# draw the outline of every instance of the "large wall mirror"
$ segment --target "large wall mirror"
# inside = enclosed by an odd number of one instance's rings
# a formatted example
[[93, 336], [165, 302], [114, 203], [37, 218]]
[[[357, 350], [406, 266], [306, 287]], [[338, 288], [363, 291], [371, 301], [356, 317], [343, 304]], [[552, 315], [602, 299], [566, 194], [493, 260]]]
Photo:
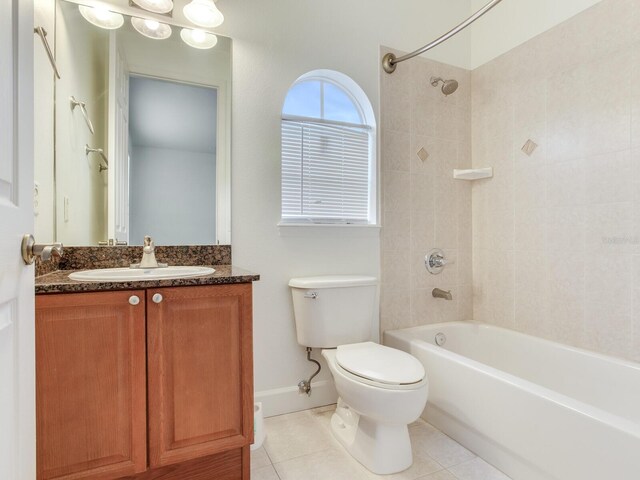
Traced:
[[95, 245], [105, 243], [140, 245], [145, 235], [151, 235], [159, 245], [230, 244], [230, 131], [231, 39], [195, 32], [215, 45], [210, 48], [194, 48], [183, 38], [181, 26], [168, 17], [166, 22], [171, 31], [169, 38], [157, 39], [146, 36], [165, 36], [164, 25], [123, 15], [124, 21], [119, 28], [108, 30], [94, 25], [79, 3], [63, 0], [56, 0], [55, 31], [55, 54], [61, 76], [55, 83], [55, 126], [54, 187], [55, 209], [52, 228], [55, 239], [69, 245]]

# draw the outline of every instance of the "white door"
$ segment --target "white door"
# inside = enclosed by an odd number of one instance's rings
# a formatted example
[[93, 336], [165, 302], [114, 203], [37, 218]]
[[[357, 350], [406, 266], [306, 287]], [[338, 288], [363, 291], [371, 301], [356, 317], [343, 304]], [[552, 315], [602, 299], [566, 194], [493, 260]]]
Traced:
[[34, 270], [23, 263], [20, 252], [21, 240], [24, 233], [32, 233], [34, 228], [33, 203], [33, 5], [31, 0], [0, 0], [0, 478], [11, 480], [35, 480], [35, 377], [34, 312]]
[[119, 241], [129, 242], [129, 72], [125, 55], [116, 32], [112, 30], [110, 34], [109, 57], [109, 108], [108, 141], [109, 166], [108, 177], [108, 237]]

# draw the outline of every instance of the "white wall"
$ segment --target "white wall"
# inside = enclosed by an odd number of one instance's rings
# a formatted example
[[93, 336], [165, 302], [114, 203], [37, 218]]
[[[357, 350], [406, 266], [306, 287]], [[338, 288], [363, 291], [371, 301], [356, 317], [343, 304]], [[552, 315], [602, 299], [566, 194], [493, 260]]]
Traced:
[[[297, 396], [295, 384], [313, 371], [313, 366], [305, 361], [303, 348], [296, 344], [293, 314], [287, 282], [293, 276], [332, 273], [365, 273], [380, 276], [380, 239], [372, 230], [322, 227], [281, 231], [276, 227], [280, 211], [280, 112], [286, 91], [294, 80], [308, 71], [320, 68], [336, 69], [352, 77], [369, 96], [375, 111], [379, 113], [379, 47], [384, 44], [407, 52], [418, 48], [458, 23], [473, 11], [471, 1], [443, 2], [438, 0], [391, 2], [380, 0], [325, 1], [289, 0], [268, 3], [258, 0], [221, 0], [219, 6], [227, 18], [219, 31], [233, 38], [232, 230], [234, 263], [261, 273], [262, 279], [254, 287], [255, 381], [257, 397], [265, 401], [265, 412], [271, 414], [320, 404], [332, 398], [331, 388], [318, 388], [310, 399]], [[519, 41], [519, 31], [504, 33], [504, 13], [494, 17], [484, 28], [506, 38], [499, 41], [476, 33], [476, 40], [491, 45], [488, 52], [477, 51], [472, 60], [471, 36], [480, 23], [430, 52], [427, 57], [452, 65], [468, 68], [514, 47]], [[540, 17], [536, 28], [527, 34], [534, 35], [587, 6], [584, 2], [554, 2], [575, 5], [574, 10], [567, 8], [554, 17]], [[512, 2], [518, 12], [532, 12], [540, 2], [532, 0], [511, 0], [498, 7], [480, 22], [487, 22], [499, 9]], [[520, 15], [516, 30], [531, 21]], [[318, 383], [331, 378], [325, 369], [318, 378]], [[545, 1], [550, 8], [554, 1]]]
[[130, 166], [130, 227], [132, 242], [138, 243], [146, 235], [151, 235], [157, 245], [180, 245], [211, 244], [215, 243], [215, 217], [212, 213], [215, 209], [215, 154], [210, 153], [147, 147], [133, 145], [131, 149]]
[[[470, 28], [470, 62], [467, 68], [474, 69], [559, 24], [600, 1], [601, 0], [507, 0], [500, 3]], [[475, 11], [487, 4], [489, 0], [472, 0], [472, 7]]]
[[[289, 87], [299, 76], [314, 69], [325, 68], [341, 71], [355, 80], [365, 90], [377, 113], [379, 109], [379, 45], [387, 44], [408, 50], [415, 49], [469, 13], [469, 3], [415, 0], [402, 2], [375, 0], [340, 1], [284, 0], [269, 3], [259, 0], [225, 0], [218, 3], [227, 18], [220, 31], [233, 37], [232, 220], [233, 263], [260, 273], [262, 279], [254, 285], [254, 341], [256, 397], [265, 402], [266, 415], [306, 408], [336, 400], [326, 367], [314, 383], [315, 388], [311, 397], [298, 396], [296, 384], [313, 373], [313, 365], [306, 361], [304, 349], [297, 344], [288, 280], [296, 276], [338, 273], [359, 273], [380, 276], [380, 242], [378, 229], [337, 227], [277, 228], [280, 217], [280, 115], [283, 101]], [[441, 47], [433, 56], [461, 65], [467, 64], [467, 50], [463, 36]]]
[[[275, 3], [256, 0], [220, 0], [219, 6], [227, 18], [219, 32], [233, 37], [233, 121], [232, 140], [233, 162], [232, 190], [233, 198], [232, 218], [234, 263], [260, 273], [263, 279], [255, 284], [254, 311], [255, 340], [255, 383], [258, 397], [266, 400], [266, 413], [271, 414], [320, 404], [332, 398], [331, 388], [317, 389], [311, 398], [297, 397], [295, 384], [314, 370], [306, 361], [303, 348], [296, 344], [290, 296], [286, 283], [291, 276], [331, 273], [366, 273], [380, 276], [380, 243], [376, 229], [328, 227], [280, 230], [276, 227], [280, 210], [280, 113], [284, 96], [291, 83], [305, 72], [320, 68], [335, 69], [349, 75], [365, 90], [377, 113], [379, 109], [379, 47], [386, 44], [408, 52], [418, 48], [467, 17], [473, 9], [470, 0], [443, 2], [439, 0], [406, 0], [402, 2], [379, 0], [328, 0], [321, 2], [310, 0], [281, 0]], [[515, 46], [520, 32], [503, 34], [506, 23], [494, 15], [510, 3], [518, 5], [517, 12], [531, 12], [540, 1], [504, 2], [474, 27], [430, 52], [427, 57], [457, 66], [477, 65]], [[487, 34], [501, 35], [499, 42], [476, 32], [472, 48], [470, 39], [482, 24]], [[331, 377], [325, 369], [319, 378], [318, 385]], [[492, 44], [487, 53], [475, 43]]]

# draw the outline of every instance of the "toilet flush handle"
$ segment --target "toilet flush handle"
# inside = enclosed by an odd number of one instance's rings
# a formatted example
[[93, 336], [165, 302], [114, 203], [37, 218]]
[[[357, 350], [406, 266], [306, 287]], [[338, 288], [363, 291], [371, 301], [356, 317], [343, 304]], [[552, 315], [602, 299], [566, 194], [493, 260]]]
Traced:
[[309, 291], [305, 293], [304, 298], [310, 298], [315, 300], [318, 296], [318, 292], [314, 291]]

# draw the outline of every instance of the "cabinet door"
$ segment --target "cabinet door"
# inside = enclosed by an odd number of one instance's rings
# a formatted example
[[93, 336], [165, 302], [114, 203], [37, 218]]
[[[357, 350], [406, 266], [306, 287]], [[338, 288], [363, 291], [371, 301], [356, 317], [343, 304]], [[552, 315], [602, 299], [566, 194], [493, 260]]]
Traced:
[[[145, 318], [144, 291], [44, 295], [36, 297], [36, 373], [37, 463], [38, 479], [110, 479], [141, 472], [146, 469]], [[137, 297], [140, 304], [134, 305], [130, 302], [130, 297]]]
[[147, 291], [147, 305], [149, 452], [151, 467], [163, 466], [248, 445], [253, 439], [252, 320], [251, 284], [153, 289]]

